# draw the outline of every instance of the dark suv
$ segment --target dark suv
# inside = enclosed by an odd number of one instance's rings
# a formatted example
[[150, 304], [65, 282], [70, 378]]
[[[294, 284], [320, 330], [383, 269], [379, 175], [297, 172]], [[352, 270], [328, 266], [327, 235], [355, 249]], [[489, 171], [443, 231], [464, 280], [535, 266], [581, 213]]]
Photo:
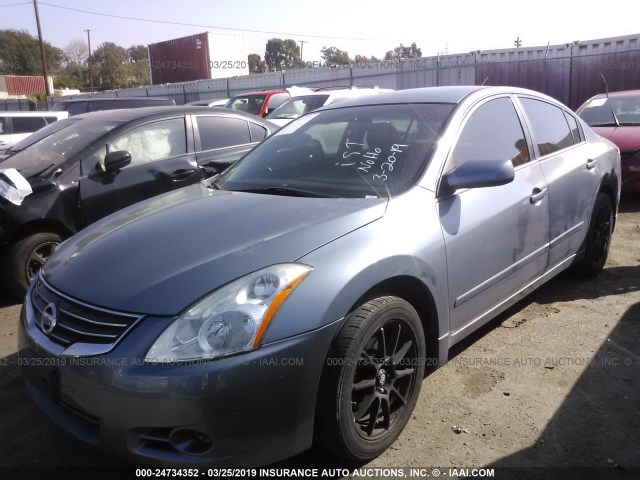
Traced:
[[[22, 298], [31, 280], [58, 244], [89, 224], [115, 211], [152, 196], [198, 182], [224, 170], [278, 128], [258, 117], [227, 110], [202, 107], [179, 107], [173, 106], [98, 112], [79, 116], [64, 120], [68, 125], [1, 162], [0, 187], [0, 252], [2, 256], [0, 278], [6, 293], [17, 300]], [[16, 199], [20, 185], [33, 192]]]
[[91, 112], [106, 110], [149, 107], [154, 106], [162, 106], [175, 105], [175, 101], [171, 98], [159, 97], [120, 97], [112, 98], [101, 97], [97, 98], [76, 98], [67, 100], [63, 100], [54, 104], [51, 110], [56, 111], [67, 111], [70, 116]]

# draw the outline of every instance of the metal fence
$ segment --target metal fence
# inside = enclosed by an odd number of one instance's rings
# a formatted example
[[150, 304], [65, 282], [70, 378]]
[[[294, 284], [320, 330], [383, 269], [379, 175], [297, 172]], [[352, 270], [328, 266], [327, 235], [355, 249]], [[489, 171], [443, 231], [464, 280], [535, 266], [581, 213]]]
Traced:
[[[489, 51], [477, 51], [464, 54], [427, 57], [397, 61], [368, 62], [332, 68], [310, 62], [308, 68], [275, 73], [255, 74], [241, 77], [131, 88], [85, 95], [98, 97], [160, 96], [173, 98], [177, 104], [206, 99], [222, 99], [250, 91], [282, 88], [295, 85], [312, 87], [367, 86], [377, 85], [382, 88], [401, 89], [435, 86], [458, 85], [506, 85], [528, 88], [548, 94], [574, 109], [591, 96], [605, 90], [603, 76], [610, 91], [633, 89], [640, 89], [640, 34], [629, 36], [569, 43], [562, 45]], [[53, 97], [40, 105], [24, 100], [0, 100], [0, 110], [46, 109], [61, 98]]]

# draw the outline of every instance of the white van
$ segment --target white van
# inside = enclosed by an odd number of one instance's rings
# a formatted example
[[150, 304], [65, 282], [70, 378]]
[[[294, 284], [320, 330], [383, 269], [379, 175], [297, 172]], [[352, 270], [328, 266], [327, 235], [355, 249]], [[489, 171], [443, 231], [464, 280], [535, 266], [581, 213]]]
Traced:
[[0, 152], [9, 148], [15, 144], [43, 127], [56, 121], [68, 117], [68, 112], [38, 111], [0, 111]]

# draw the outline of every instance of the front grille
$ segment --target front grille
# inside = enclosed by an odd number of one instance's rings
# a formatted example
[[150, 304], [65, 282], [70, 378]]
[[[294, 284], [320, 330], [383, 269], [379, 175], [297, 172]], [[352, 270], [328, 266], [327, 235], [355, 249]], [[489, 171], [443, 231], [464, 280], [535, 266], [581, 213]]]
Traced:
[[[111, 311], [81, 303], [58, 292], [44, 282], [42, 278], [38, 278], [32, 290], [32, 301], [35, 316], [36, 324], [41, 331], [51, 339], [66, 347], [78, 343], [109, 345], [115, 344], [133, 324], [139, 320], [142, 316]], [[43, 325], [43, 313], [50, 304], [55, 305], [56, 313], [55, 326]]]

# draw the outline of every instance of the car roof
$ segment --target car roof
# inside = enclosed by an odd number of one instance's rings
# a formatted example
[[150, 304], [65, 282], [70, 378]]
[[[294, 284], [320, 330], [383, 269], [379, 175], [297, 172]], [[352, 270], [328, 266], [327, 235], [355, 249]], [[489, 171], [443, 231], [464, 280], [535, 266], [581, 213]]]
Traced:
[[241, 118], [255, 122], [265, 124], [271, 127], [278, 128], [273, 124], [266, 121], [257, 116], [234, 110], [219, 108], [214, 108], [203, 106], [181, 106], [170, 105], [166, 106], [159, 106], [136, 108], [132, 108], [105, 110], [81, 114], [75, 116], [91, 121], [107, 121], [111, 120], [127, 122], [137, 119], [160, 117], [173, 114], [202, 114]]
[[640, 90], [626, 90], [622, 91], [617, 91], [605, 93], [601, 93], [594, 96], [589, 99], [605, 98], [608, 97], [610, 98], [621, 97], [636, 97], [636, 96], [640, 97]]
[[68, 103], [87, 102], [110, 101], [118, 102], [119, 101], [128, 101], [132, 100], [149, 101], [168, 100], [172, 100], [168, 97], [157, 97], [135, 96], [130, 97], [103, 97], [81, 98], [64, 99], [54, 103]]
[[281, 89], [276, 89], [278, 90], [269, 90], [259, 91], [247, 92], [235, 95], [232, 98], [248, 96], [268, 95], [272, 94], [283, 93], [289, 93], [285, 90]]
[[410, 89], [387, 92], [383, 95], [369, 95], [346, 100], [325, 106], [315, 111], [344, 108], [352, 106], [399, 104], [408, 103], [441, 103], [458, 104], [470, 96], [484, 97], [492, 95], [507, 94], [532, 95], [558, 105], [563, 105], [556, 100], [542, 93], [527, 89], [515, 87], [471, 86], [441, 86]]

